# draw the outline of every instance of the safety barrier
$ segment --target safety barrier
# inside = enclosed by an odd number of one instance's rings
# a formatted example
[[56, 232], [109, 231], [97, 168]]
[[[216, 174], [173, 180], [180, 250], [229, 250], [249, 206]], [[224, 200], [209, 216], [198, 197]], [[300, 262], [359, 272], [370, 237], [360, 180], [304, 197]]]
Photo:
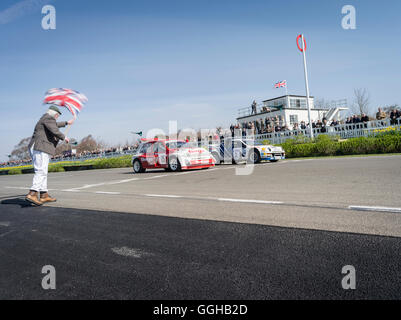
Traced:
[[[376, 120], [363, 123], [343, 124], [335, 126], [329, 126], [322, 128], [314, 128], [313, 133], [314, 137], [321, 135], [339, 136], [342, 139], [361, 137], [365, 137], [377, 134], [393, 128], [396, 130], [401, 130], [401, 119], [396, 119], [395, 121], [391, 122], [389, 118], [384, 120]], [[310, 129], [299, 130], [295, 130], [258, 134], [255, 135], [255, 140], [258, 141], [269, 140], [273, 144], [279, 144], [283, 143], [288, 139], [295, 138], [299, 136], [302, 136], [310, 138]]]
[[[97, 154], [91, 154], [83, 156], [77, 156], [65, 157], [52, 159], [51, 158], [50, 163], [57, 163], [67, 161], [81, 161], [98, 159], [103, 158], [111, 158], [120, 157], [125, 155], [129, 155], [133, 154], [136, 150], [125, 150], [127, 151], [117, 152], [104, 152]], [[16, 167], [21, 166], [33, 164], [30, 161], [28, 162], [22, 162], [17, 165], [13, 164], [0, 166], [0, 168]]]

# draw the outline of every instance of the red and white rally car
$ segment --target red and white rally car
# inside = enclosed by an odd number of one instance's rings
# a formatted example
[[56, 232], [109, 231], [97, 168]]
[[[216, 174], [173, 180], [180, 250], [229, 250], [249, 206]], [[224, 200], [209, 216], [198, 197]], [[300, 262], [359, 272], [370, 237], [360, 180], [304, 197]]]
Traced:
[[179, 171], [183, 169], [199, 169], [211, 167], [215, 165], [215, 160], [209, 151], [205, 149], [197, 147], [192, 144], [185, 141], [177, 140], [142, 139], [141, 138], [141, 143], [133, 156], [132, 161], [133, 169], [135, 173], [141, 173], [146, 171], [146, 169], [150, 169], [163, 168], [169, 171]]

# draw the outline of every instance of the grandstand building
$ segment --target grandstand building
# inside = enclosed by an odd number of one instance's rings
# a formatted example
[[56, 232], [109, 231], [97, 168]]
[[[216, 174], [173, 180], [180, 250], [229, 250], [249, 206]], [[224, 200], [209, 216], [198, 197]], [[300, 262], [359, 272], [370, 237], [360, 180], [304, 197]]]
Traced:
[[[252, 110], [252, 107], [242, 108], [238, 110], [237, 122], [243, 124], [262, 119], [263, 120], [278, 117], [286, 125], [291, 126], [296, 123], [301, 123], [302, 121], [309, 122], [308, 117], [307, 99], [306, 96], [290, 95], [287, 95], [263, 101], [262, 104], [257, 105], [256, 110]], [[329, 121], [334, 120], [341, 120], [341, 111], [348, 110], [346, 100], [333, 101], [324, 106], [315, 107], [314, 97], [310, 97], [311, 117], [312, 122], [325, 118]]]

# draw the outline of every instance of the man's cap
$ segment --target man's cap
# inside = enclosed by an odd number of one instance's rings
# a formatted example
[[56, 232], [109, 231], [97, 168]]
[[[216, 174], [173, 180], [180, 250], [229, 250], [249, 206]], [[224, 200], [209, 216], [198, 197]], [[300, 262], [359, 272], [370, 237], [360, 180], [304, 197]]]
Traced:
[[51, 110], [55, 111], [61, 115], [62, 114], [59, 108], [55, 105], [51, 105], [49, 108], [49, 110]]

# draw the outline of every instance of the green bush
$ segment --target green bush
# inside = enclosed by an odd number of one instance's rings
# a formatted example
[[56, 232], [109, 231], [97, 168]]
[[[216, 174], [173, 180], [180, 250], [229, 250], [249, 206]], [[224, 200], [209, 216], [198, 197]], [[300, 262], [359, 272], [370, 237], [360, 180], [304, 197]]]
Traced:
[[342, 155], [374, 154], [391, 153], [397, 153], [401, 152], [401, 131], [392, 131], [390, 132], [382, 133], [376, 136], [353, 138], [343, 141], [339, 141], [338, 137], [332, 137], [325, 135], [321, 135], [312, 141], [305, 143], [299, 143], [303, 139], [299, 137], [287, 141], [280, 145], [285, 149], [287, 158], [302, 157], [327, 156]]
[[22, 169], [20, 168], [11, 168], [13, 169], [9, 169], [8, 175], [13, 175], [22, 174]]
[[63, 172], [65, 171], [62, 165], [58, 164], [54, 164], [56, 165], [50, 165], [48, 171], [49, 172]]
[[94, 161], [93, 165], [95, 169], [119, 168], [126, 167], [130, 167], [131, 165], [131, 156], [122, 156], [124, 157], [114, 158], [108, 158], [96, 160]]

